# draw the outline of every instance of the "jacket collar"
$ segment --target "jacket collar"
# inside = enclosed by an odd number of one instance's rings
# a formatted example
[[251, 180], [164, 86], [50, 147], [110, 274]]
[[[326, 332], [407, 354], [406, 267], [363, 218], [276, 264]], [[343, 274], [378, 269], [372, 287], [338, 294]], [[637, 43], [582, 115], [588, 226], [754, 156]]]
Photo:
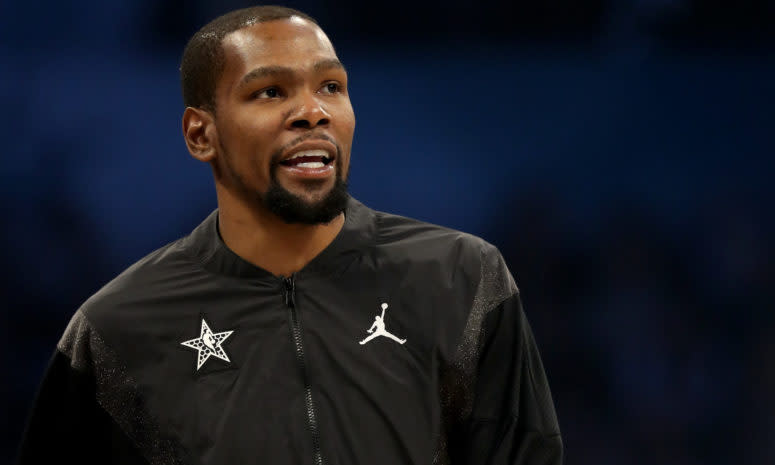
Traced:
[[[376, 234], [375, 212], [350, 196], [345, 211], [345, 222], [341, 230], [330, 244], [301, 270], [295, 276], [311, 274], [337, 274], [342, 271], [356, 258], [361, 256], [374, 246]], [[218, 231], [218, 210], [215, 210], [185, 239], [183, 245], [204, 268], [213, 273], [241, 278], [260, 279], [277, 279], [280, 278], [267, 271], [248, 262], [231, 250], [223, 241]]]

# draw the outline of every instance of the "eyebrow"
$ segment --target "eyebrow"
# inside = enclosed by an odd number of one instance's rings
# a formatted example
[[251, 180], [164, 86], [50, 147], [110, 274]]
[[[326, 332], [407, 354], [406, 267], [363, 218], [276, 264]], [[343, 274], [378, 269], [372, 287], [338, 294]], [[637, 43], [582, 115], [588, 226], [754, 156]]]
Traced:
[[[273, 77], [285, 75], [291, 75], [295, 73], [295, 69], [290, 67], [273, 65], [256, 68], [247, 73], [240, 81], [240, 86], [243, 86], [254, 80], [272, 76]], [[313, 66], [314, 71], [318, 72], [333, 69], [340, 69], [345, 70], [344, 65], [337, 59], [333, 58], [331, 59], [327, 59], [316, 62]]]

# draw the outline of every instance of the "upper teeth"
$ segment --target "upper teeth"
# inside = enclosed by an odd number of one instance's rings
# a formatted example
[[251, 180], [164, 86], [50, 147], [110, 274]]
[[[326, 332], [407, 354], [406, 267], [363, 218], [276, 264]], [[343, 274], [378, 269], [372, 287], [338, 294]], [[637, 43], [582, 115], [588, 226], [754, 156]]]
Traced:
[[328, 158], [328, 152], [324, 150], [320, 149], [315, 149], [313, 150], [306, 150], [297, 152], [287, 159], [294, 159], [300, 157], [321, 157]]

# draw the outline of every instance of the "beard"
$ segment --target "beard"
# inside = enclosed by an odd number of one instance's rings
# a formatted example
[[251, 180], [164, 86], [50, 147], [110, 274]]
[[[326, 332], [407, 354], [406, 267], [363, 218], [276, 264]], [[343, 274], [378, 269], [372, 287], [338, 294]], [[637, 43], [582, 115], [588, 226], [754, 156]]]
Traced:
[[266, 208], [287, 223], [294, 224], [316, 225], [329, 223], [345, 210], [349, 196], [347, 189], [347, 184], [340, 174], [341, 172], [337, 166], [335, 185], [320, 199], [314, 202], [309, 202], [289, 191], [276, 181], [276, 165], [272, 170], [272, 176], [271, 183], [268, 189], [261, 197], [261, 201]]
[[[341, 148], [334, 140], [328, 137], [311, 133], [296, 139], [274, 153], [272, 157], [272, 164], [270, 174], [270, 185], [266, 192], [260, 196], [263, 206], [289, 224], [295, 224], [316, 225], [329, 223], [345, 210], [349, 198], [347, 182], [344, 177], [341, 164], [342, 156]], [[336, 148], [337, 153], [334, 161], [335, 165], [335, 184], [323, 197], [313, 202], [308, 201], [284, 188], [277, 180], [277, 170], [280, 165], [281, 157], [285, 148], [295, 145], [305, 140], [319, 137], [332, 143]], [[310, 181], [310, 192], [314, 187], [317, 181]]]
[[[225, 154], [226, 168], [236, 182], [238, 189], [248, 196], [258, 200], [265, 208], [288, 224], [295, 224], [316, 225], [329, 223], [345, 210], [349, 198], [347, 180], [343, 175], [341, 166], [342, 152], [338, 144], [331, 138], [324, 136], [309, 134], [298, 138], [275, 152], [271, 159], [270, 184], [266, 192], [257, 192], [249, 188], [242, 177], [234, 168], [230, 154], [221, 146], [221, 151]], [[336, 146], [337, 155], [334, 161], [336, 170], [335, 184], [322, 198], [311, 202], [291, 192], [281, 185], [277, 178], [277, 172], [284, 149], [311, 138], [320, 138], [328, 140]], [[315, 181], [311, 181], [309, 188], [311, 192], [314, 188]]]
[[[342, 157], [341, 147], [330, 137], [323, 135], [311, 133], [297, 138], [275, 152], [271, 158], [270, 185], [266, 192], [259, 197], [266, 208], [287, 223], [292, 224], [316, 225], [329, 223], [345, 210], [349, 197], [346, 179], [343, 175], [341, 163]], [[333, 144], [336, 148], [335, 166], [336, 172], [335, 184], [323, 197], [313, 202], [308, 201], [284, 188], [277, 180], [277, 172], [284, 150], [305, 140], [318, 138], [327, 140]], [[315, 181], [311, 181], [310, 186], [310, 192], [314, 187]]]

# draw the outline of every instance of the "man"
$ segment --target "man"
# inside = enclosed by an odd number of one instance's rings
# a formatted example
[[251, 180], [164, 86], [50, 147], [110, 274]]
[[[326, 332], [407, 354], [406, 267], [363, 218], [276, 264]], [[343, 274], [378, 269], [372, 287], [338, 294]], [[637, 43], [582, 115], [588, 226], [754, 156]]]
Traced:
[[[203, 27], [186, 45], [181, 68], [184, 101], [183, 134], [191, 156], [212, 166], [219, 208], [189, 235], [143, 258], [98, 292], [77, 311], [61, 339], [40, 390], [20, 452], [20, 463], [44, 463], [52, 452], [60, 463], [181, 464], [560, 464], [562, 444], [548, 384], [513, 280], [495, 247], [463, 233], [372, 210], [346, 195], [346, 184], [355, 120], [347, 92], [347, 75], [326, 35], [308, 15], [282, 7], [258, 7], [231, 12]], [[370, 329], [375, 337], [361, 338]]]

